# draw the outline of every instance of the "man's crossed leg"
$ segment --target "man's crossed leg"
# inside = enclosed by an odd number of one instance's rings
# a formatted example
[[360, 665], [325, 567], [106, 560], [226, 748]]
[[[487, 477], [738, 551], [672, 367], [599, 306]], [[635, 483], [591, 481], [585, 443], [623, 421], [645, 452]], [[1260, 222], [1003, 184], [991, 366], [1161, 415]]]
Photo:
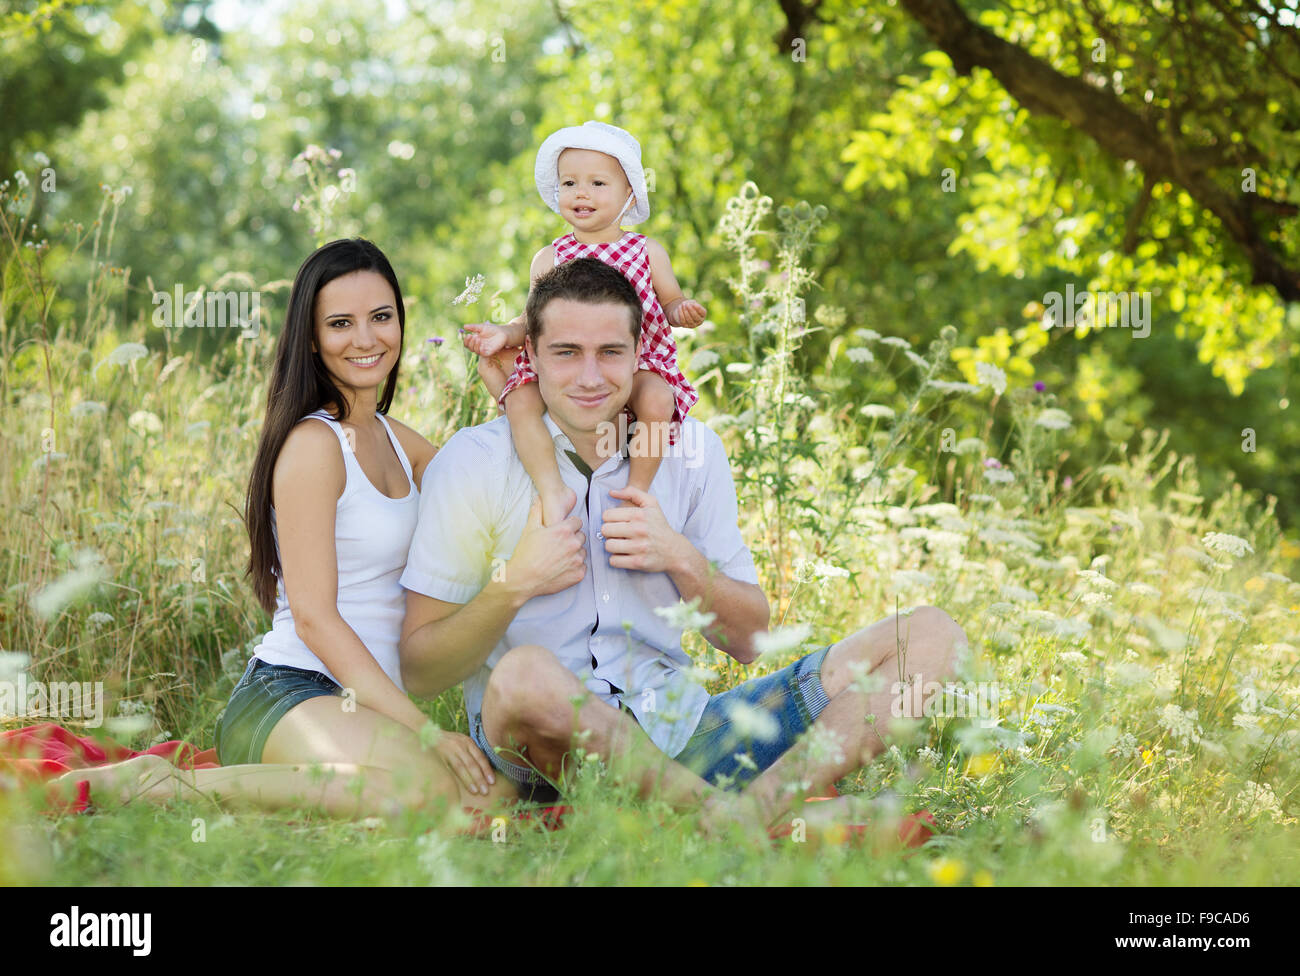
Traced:
[[[711, 782], [720, 763], [735, 771], [730, 745], [721, 757], [691, 742], [682, 753], [695, 771], [663, 755], [631, 715], [588, 695], [580, 680], [544, 648], [532, 645], [513, 648], [493, 668], [483, 701], [479, 742], [502, 750], [493, 761], [507, 776], [518, 776], [525, 760], [553, 782], [562, 782], [575, 735], [584, 733], [583, 749], [609, 759], [611, 771], [627, 780], [644, 796], [657, 796], [681, 808], [704, 802], [718, 819], [737, 817], [769, 827], [783, 818], [803, 796], [823, 794], [832, 784], [865, 765], [886, 748], [878, 726], [898, 711], [897, 682], [941, 681], [952, 675], [958, 646], [967, 643], [964, 631], [942, 610], [928, 606], [880, 620], [829, 647], [816, 675], [815, 660], [791, 665], [790, 692], [803, 697], [793, 707], [815, 722], [813, 729], [778, 755], [768, 751], [754, 769], [737, 771], [733, 784], [747, 783], [737, 799], [727, 798]], [[747, 686], [768, 681], [768, 675], [714, 697], [724, 710], [736, 699], [775, 712], [792, 709], [791, 703], [746, 694]], [[796, 738], [808, 726], [781, 720], [781, 733]]]

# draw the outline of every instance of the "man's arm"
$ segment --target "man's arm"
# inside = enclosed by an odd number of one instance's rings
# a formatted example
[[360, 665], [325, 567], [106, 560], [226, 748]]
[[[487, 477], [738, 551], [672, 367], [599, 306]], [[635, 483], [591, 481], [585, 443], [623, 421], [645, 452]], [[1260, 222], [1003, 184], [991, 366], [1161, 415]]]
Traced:
[[481, 666], [503, 635], [522, 603], [518, 603], [499, 583], [491, 582], [467, 604], [447, 603], [408, 589], [406, 595], [406, 609], [399, 649], [403, 683], [409, 693], [418, 697], [430, 698], [467, 679]]
[[710, 643], [743, 664], [752, 663], [758, 656], [753, 647], [753, 634], [766, 630], [770, 619], [770, 609], [765, 593], [755, 584], [737, 580], [716, 569], [688, 538], [668, 525], [655, 499], [647, 493], [631, 487], [610, 492], [610, 497], [630, 501], [634, 507], [623, 506], [606, 511], [603, 532], [612, 567], [647, 572], [667, 573], [685, 601], [700, 598], [700, 610], [715, 614], [714, 624], [702, 632]]
[[721, 572], [702, 555], [685, 537], [681, 537], [684, 544], [676, 568], [669, 568], [668, 572], [683, 599], [688, 602], [699, 596], [701, 611], [714, 613], [716, 618], [713, 624], [701, 632], [708, 642], [743, 664], [750, 664], [759, 657], [753, 646], [753, 635], [767, 630], [770, 620], [770, 607], [765, 594], [757, 584], [735, 580]]
[[578, 517], [569, 518], [550, 527], [541, 526], [540, 501], [534, 501], [525, 528], [509, 561], [467, 604], [445, 602], [407, 588], [406, 614], [399, 647], [403, 683], [410, 694], [430, 698], [468, 678], [483, 665], [521, 607], [534, 596], [557, 592], [581, 581], [585, 575], [585, 542]]

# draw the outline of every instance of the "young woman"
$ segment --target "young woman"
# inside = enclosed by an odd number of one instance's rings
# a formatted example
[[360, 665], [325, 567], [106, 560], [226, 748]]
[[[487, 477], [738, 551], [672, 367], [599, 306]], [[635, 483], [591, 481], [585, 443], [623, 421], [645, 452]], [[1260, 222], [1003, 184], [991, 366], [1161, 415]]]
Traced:
[[178, 796], [187, 788], [261, 806], [311, 805], [346, 814], [384, 813], [407, 808], [482, 806], [515, 794], [468, 736], [442, 731], [431, 748], [421, 745], [421, 730], [428, 721], [403, 690], [397, 649], [406, 602], [399, 581], [416, 524], [419, 484], [435, 449], [424, 437], [386, 415], [396, 389], [405, 318], [400, 286], [389, 262], [375, 244], [356, 239], [332, 241], [308, 257], [296, 275], [269, 385], [266, 418], [249, 485], [244, 514], [251, 542], [249, 572], [257, 599], [274, 616], [218, 724], [215, 738], [222, 769], [183, 771], [149, 756], [98, 770], [79, 770], [63, 778], [96, 782], [114, 798]]

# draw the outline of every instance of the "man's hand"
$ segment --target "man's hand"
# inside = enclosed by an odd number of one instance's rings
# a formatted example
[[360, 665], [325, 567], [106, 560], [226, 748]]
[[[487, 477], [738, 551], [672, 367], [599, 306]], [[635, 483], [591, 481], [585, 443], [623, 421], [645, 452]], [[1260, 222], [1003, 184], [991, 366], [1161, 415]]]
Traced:
[[646, 572], [670, 572], [679, 560], [683, 545], [689, 545], [683, 536], [668, 525], [656, 500], [652, 495], [633, 487], [610, 491], [610, 496], [631, 504], [609, 509], [604, 514], [602, 532], [611, 567]]
[[488, 357], [492, 356], [506, 347], [508, 340], [506, 332], [501, 327], [491, 323], [472, 323], [463, 327], [461, 333], [464, 344], [471, 351], [481, 356]]
[[503, 585], [510, 590], [519, 606], [535, 596], [558, 592], [580, 582], [586, 575], [586, 541], [581, 528], [581, 520], [577, 517], [566, 518], [549, 527], [543, 526], [541, 500], [534, 499], [525, 527], [513, 554], [504, 568]]

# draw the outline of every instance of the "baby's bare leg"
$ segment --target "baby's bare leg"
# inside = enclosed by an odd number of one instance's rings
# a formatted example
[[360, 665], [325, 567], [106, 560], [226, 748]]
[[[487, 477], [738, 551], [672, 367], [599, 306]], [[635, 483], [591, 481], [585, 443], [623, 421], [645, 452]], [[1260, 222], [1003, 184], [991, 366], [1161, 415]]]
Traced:
[[669, 428], [676, 410], [676, 398], [669, 384], [660, 375], [645, 369], [638, 371], [634, 379], [633, 390], [629, 402], [639, 421], [629, 444], [630, 466], [628, 485], [648, 492], [660, 465], [669, 440]]
[[536, 383], [527, 383], [511, 392], [505, 399], [505, 411], [510, 423], [511, 434], [517, 454], [537, 490], [541, 500], [543, 525], [551, 526], [567, 518], [577, 501], [575, 493], [565, 485], [560, 475], [551, 435], [542, 418], [544, 406]]

